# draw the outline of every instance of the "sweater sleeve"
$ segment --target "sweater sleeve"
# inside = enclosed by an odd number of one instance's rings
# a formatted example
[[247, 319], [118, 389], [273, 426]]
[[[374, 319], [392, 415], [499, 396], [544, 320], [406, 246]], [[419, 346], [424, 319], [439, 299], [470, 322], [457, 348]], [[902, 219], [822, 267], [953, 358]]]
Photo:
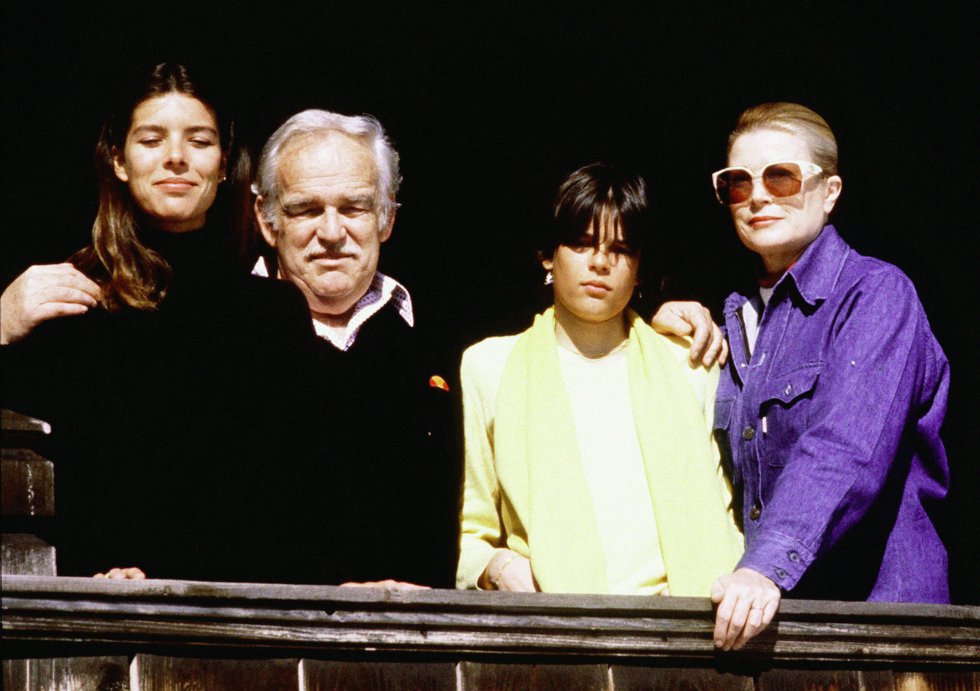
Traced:
[[[499, 488], [495, 471], [492, 435], [493, 421], [493, 410], [500, 373], [494, 365], [497, 358], [491, 341], [484, 341], [467, 349], [463, 354], [460, 371], [463, 402], [463, 412], [465, 473], [461, 522], [460, 555], [456, 578], [457, 589], [476, 588], [478, 580], [497, 549], [503, 546]], [[501, 372], [504, 359], [499, 363]]]
[[708, 433], [711, 437], [710, 444], [717, 471], [718, 480], [722, 488], [728, 512], [734, 517], [733, 490], [730, 479], [723, 466], [719, 447], [716, 439], [712, 433], [713, 429], [715, 401], [720, 377], [720, 368], [716, 362], [710, 367], [699, 366], [692, 368], [689, 364], [690, 339], [682, 337], [668, 336], [665, 339], [670, 343], [671, 351], [690, 384], [699, 406], [703, 413]]

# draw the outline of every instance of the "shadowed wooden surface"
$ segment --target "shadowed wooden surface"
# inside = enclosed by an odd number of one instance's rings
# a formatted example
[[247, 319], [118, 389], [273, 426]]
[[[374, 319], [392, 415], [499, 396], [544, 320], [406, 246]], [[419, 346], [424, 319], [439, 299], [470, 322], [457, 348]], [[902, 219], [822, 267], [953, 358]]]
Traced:
[[[976, 689], [980, 642], [980, 607], [797, 601], [784, 601], [774, 627], [740, 653], [721, 653], [712, 644], [713, 609], [708, 599], [494, 593], [467, 591], [393, 591], [315, 586], [164, 581], [120, 581], [30, 576], [3, 576], [4, 688], [92, 688], [219, 689], [717, 689], [736, 691], [800, 689]], [[89, 680], [75, 687], [59, 680]]]
[[41, 575], [54, 576], [56, 572], [55, 557], [55, 549], [36, 536], [28, 534], [10, 533], [4, 533], [2, 537], [2, 556], [0, 562], [3, 574], [22, 575]]
[[55, 511], [54, 500], [54, 470], [52, 462], [42, 457], [30, 449], [18, 448], [3, 448], [0, 460], [0, 486], [2, 490], [1, 506], [3, 516], [53, 516]]

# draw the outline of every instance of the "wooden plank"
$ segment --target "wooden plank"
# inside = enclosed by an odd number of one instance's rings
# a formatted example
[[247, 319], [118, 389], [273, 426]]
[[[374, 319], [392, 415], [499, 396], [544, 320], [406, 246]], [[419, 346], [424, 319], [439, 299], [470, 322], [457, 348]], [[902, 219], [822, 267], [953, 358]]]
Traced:
[[3, 659], [3, 678], [2, 688], [11, 691], [17, 690], [17, 691], [29, 689], [29, 674], [28, 667], [29, 661], [25, 659]]
[[363, 661], [327, 661], [304, 659], [301, 663], [302, 677], [305, 681], [304, 691], [339, 691], [349, 689], [383, 689], [387, 691], [439, 691], [456, 689], [456, 666], [452, 663], [422, 662], [418, 663]]
[[612, 691], [607, 665], [594, 664], [491, 664], [463, 661], [460, 665], [461, 691], [481, 691], [485, 690], [504, 691]]
[[124, 691], [129, 689], [129, 660], [125, 657], [75, 657], [69, 658], [20, 659], [4, 660], [3, 688], [9, 691], [20, 690], [64, 689], [102, 691]]
[[51, 433], [51, 427], [47, 422], [6, 409], [0, 409], [0, 435], [3, 447], [21, 447], [32, 448], [41, 440]]
[[177, 689], [192, 691], [239, 691], [243, 689], [260, 689], [272, 691], [282, 689], [299, 690], [298, 660], [290, 659], [214, 659], [191, 657], [174, 657], [145, 654], [138, 654], [133, 661], [138, 691], [170, 691]]
[[[131, 583], [135, 590], [106, 588], [105, 583], [88, 578], [29, 579], [19, 578], [3, 587], [14, 592], [40, 591], [75, 595], [85, 593], [116, 594], [123, 599], [136, 591], [159, 596], [214, 600], [240, 600], [266, 604], [316, 601], [338, 607], [345, 605], [364, 610], [402, 606], [407, 610], [451, 610], [465, 614], [484, 612], [493, 614], [510, 613], [523, 615], [542, 614], [553, 616], [590, 614], [604, 617], [643, 618], [659, 615], [676, 620], [689, 619], [713, 621], [713, 606], [708, 598], [578, 595], [445, 590], [435, 589], [418, 591], [326, 586], [159, 580]], [[851, 621], [885, 623], [892, 621], [899, 623], [965, 622], [973, 626], [980, 618], [980, 607], [898, 603], [785, 600], [780, 605], [780, 622], [812, 622], [822, 620], [844, 623]]]
[[818, 669], [775, 669], [762, 672], [759, 678], [757, 686], [758, 691], [895, 691], [894, 675], [888, 670], [852, 670], [840, 669], [834, 670]]
[[54, 464], [31, 450], [22, 448], [12, 449], [4, 448], [0, 460], [0, 504], [3, 516], [51, 516], [55, 515], [54, 492]]
[[738, 654], [721, 655], [711, 644], [712, 611], [705, 603], [673, 603], [666, 608], [650, 597], [640, 606], [609, 609], [610, 598], [600, 598], [603, 607], [596, 609], [579, 597], [574, 610], [567, 599], [538, 594], [534, 600], [504, 598], [501, 612], [471, 593], [432, 591], [352, 593], [346, 588], [205, 583], [171, 581], [109, 582], [90, 579], [21, 577], [3, 578], [3, 637], [15, 642], [109, 642], [143, 646], [163, 642], [189, 650], [233, 645], [277, 657], [314, 657], [310, 651], [427, 652], [458, 660], [492, 656], [531, 663], [533, 657], [654, 660], [731, 660], [792, 667], [837, 665], [851, 669], [876, 665], [974, 665], [980, 654], [980, 608], [928, 606], [924, 617], [918, 606], [890, 607], [885, 618], [873, 606], [863, 620], [851, 609], [845, 621], [817, 621], [812, 615], [784, 616], [763, 636]]
[[660, 668], [614, 665], [611, 669], [613, 689], [619, 691], [754, 691], [754, 685], [752, 676], [720, 672], [712, 668]]
[[980, 688], [980, 674], [976, 671], [926, 671], [922, 672], [895, 672], [895, 691], [974, 691]]
[[32, 575], [55, 576], [56, 572], [55, 553], [55, 548], [33, 535], [14, 533], [9, 534], [2, 534], [2, 549], [0, 549], [0, 570], [4, 576], [11, 575]]

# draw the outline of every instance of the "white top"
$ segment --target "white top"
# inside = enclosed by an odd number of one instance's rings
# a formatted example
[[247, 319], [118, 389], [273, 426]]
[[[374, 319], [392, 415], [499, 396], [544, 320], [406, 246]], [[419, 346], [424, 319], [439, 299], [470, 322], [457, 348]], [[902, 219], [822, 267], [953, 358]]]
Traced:
[[[399, 314], [409, 326], [414, 326], [414, 313], [410, 295], [405, 287], [396, 280], [380, 272], [376, 272], [371, 284], [364, 296], [355, 304], [351, 317], [343, 330], [333, 329], [315, 319], [312, 320], [316, 334], [329, 342], [340, 350], [347, 351], [354, 343], [359, 330], [368, 319], [379, 312], [389, 301], [393, 301]], [[264, 257], [260, 256], [251, 274], [268, 278], [269, 272]]]
[[607, 579], [612, 594], [659, 594], [666, 589], [667, 584], [651, 497], [635, 425], [629, 388], [626, 348], [619, 348], [601, 358], [588, 358], [559, 346], [558, 359], [571, 405], [583, 472], [592, 496], [597, 526], [606, 557]]
[[774, 291], [774, 287], [760, 287], [758, 299], [754, 298], [747, 300], [742, 307], [742, 312], [743, 322], [745, 326], [746, 338], [748, 345], [749, 357], [753, 353], [763, 312]]

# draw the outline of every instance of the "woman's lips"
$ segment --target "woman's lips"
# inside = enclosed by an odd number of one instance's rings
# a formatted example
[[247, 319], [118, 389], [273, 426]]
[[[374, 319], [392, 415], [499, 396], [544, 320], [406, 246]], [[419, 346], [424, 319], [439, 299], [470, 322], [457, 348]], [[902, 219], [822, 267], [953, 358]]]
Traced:
[[767, 227], [783, 219], [781, 217], [765, 216], [756, 216], [749, 219], [749, 224], [754, 228], [762, 228]]
[[168, 178], [157, 181], [155, 185], [164, 189], [164, 190], [177, 192], [189, 190], [197, 184], [184, 178], [178, 178]]

